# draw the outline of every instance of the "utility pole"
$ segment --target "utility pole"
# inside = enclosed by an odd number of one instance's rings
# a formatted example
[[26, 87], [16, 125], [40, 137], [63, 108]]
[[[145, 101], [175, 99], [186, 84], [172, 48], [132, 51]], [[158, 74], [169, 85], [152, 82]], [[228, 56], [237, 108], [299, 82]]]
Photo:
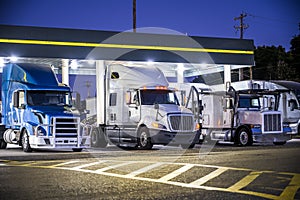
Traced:
[[133, 0], [133, 32], [136, 32], [136, 0]]
[[[235, 26], [233, 27], [237, 30], [240, 30], [240, 39], [243, 39], [244, 34], [244, 30], [248, 28], [249, 26], [246, 24], [244, 24], [244, 18], [248, 16], [247, 15], [246, 13], [241, 13], [239, 17], [235, 17], [234, 19], [235, 21], [238, 20], [240, 21], [240, 25], [239, 26]], [[244, 76], [243, 75], [243, 68], [240, 68], [239, 71], [239, 79], [240, 81], [243, 80]], [[250, 79], [252, 79], [252, 67], [250, 67]]]
[[244, 30], [248, 28], [249, 26], [246, 24], [244, 24], [244, 18], [248, 16], [247, 15], [246, 13], [241, 13], [239, 17], [235, 17], [234, 20], [237, 21], [235, 20], [240, 20], [240, 25], [238, 26], [234, 26], [235, 29], [240, 30], [240, 39], [243, 39]]

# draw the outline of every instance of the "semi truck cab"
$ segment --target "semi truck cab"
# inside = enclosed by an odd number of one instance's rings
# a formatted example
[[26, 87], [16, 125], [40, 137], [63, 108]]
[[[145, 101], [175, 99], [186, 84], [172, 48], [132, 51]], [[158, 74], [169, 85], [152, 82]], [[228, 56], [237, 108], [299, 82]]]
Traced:
[[1, 148], [6, 148], [6, 143], [16, 144], [21, 145], [24, 152], [29, 152], [33, 149], [45, 149], [70, 148], [74, 151], [79, 151], [90, 146], [89, 134], [81, 130], [80, 119], [71, 109], [71, 91], [69, 87], [65, 85], [59, 84], [54, 73], [50, 67], [42, 65], [26, 64], [9, 64], [3, 68], [2, 85], [2, 106], [1, 115], [2, 115], [0, 136]]

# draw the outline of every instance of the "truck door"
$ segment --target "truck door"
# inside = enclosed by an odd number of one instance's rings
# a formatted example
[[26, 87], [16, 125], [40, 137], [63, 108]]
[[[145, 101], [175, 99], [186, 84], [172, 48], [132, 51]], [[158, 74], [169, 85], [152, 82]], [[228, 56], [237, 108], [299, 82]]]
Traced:
[[14, 125], [21, 125], [21, 124], [23, 121], [23, 117], [25, 106], [25, 92], [23, 91], [18, 91], [14, 92], [12, 101], [13, 103], [13, 109], [10, 111], [12, 112], [11, 115], [12, 116], [11, 123]]
[[139, 91], [135, 90], [133, 91], [128, 91], [127, 94], [128, 102], [127, 100], [128, 110], [128, 122], [131, 124], [135, 124], [139, 122], [141, 118], [140, 109], [140, 104]]

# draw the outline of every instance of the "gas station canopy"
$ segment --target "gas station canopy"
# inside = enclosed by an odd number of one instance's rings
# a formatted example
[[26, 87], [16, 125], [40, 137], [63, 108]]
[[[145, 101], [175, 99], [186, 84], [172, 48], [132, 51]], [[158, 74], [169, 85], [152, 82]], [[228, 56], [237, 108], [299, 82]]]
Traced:
[[141, 61], [163, 62], [174, 63], [183, 63], [204, 64], [250, 66], [254, 66], [254, 47], [253, 40], [203, 37], [198, 37], [182, 35], [160, 34], [102, 31], [72, 29], [50, 28], [22, 26], [0, 25], [0, 57], [9, 57], [14, 56], [26, 58], [47, 58], [70, 59], [86, 60], [90, 59], [97, 60]]

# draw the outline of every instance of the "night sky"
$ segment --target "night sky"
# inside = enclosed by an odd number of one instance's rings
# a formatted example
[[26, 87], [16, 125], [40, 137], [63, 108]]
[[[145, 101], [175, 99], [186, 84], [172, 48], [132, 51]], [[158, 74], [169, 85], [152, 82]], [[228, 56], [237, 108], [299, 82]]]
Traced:
[[[137, 0], [137, 28], [150, 27], [156, 27], [174, 30], [183, 34], [195, 36], [221, 37], [230, 38], [240, 38], [239, 32], [234, 29], [234, 25], [239, 25], [239, 21], [235, 21], [234, 18], [239, 16], [242, 12], [248, 14], [244, 19], [244, 23], [250, 26], [244, 32], [244, 39], [253, 39], [256, 46], [270, 45], [281, 45], [289, 51], [291, 38], [299, 34], [300, 12], [299, 0], [194, 0]], [[132, 29], [132, 0], [0, 0], [0, 24], [66, 28], [117, 31], [127, 31]]]

